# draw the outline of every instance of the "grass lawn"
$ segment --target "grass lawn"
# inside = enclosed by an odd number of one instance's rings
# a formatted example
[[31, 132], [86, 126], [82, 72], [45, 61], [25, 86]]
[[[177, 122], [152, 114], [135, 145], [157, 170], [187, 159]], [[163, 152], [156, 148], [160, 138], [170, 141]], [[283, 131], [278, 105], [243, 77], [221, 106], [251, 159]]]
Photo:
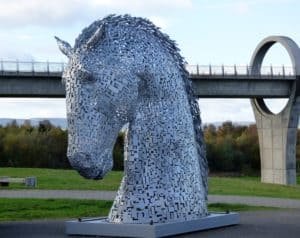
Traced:
[[[76, 171], [72, 170], [37, 169], [19, 168], [0, 168], [0, 176], [22, 177], [31, 176], [36, 176], [38, 183], [38, 189], [52, 189], [97, 190], [108, 190], [113, 191], [118, 189], [123, 173], [114, 171], [109, 173], [104, 179], [99, 181], [87, 180], [81, 177]], [[261, 184], [259, 177], [209, 177], [209, 194], [230, 195], [258, 196], [286, 198], [300, 199], [300, 186], [288, 186], [269, 184]], [[21, 189], [26, 188], [22, 185], [18, 184], [13, 184], [8, 187], [0, 187], [0, 191], [3, 189]], [[300, 184], [300, 177], [298, 177], [298, 184]]]
[[[0, 198], [0, 221], [34, 220], [35, 219], [55, 219], [68, 218], [91, 217], [105, 216], [107, 215], [112, 204], [112, 201], [81, 200], [61, 199], [16, 199]], [[263, 207], [256, 207], [238, 204], [229, 204], [218, 203], [214, 204], [209, 204], [209, 211], [222, 212], [229, 210], [230, 211], [238, 211], [269, 210], [275, 208]]]
[[94, 216], [106, 216], [108, 213], [112, 203], [112, 201], [81, 200], [61, 199], [20, 199], [0, 198], [0, 221], [32, 220], [35, 219], [49, 219], [70, 218], [74, 218]]
[[[282, 198], [300, 199], [300, 185], [293, 186], [289, 186], [270, 184], [261, 183], [259, 177], [209, 177], [209, 194], [230, 195], [255, 196], [273, 197]], [[300, 182], [298, 176], [298, 185]]]
[[[99, 181], [85, 179], [78, 174], [75, 170], [48, 169], [24, 168], [0, 168], [0, 176], [21, 177], [33, 176], [37, 177], [37, 182], [38, 184], [37, 189], [55, 189], [78, 190], [108, 190], [112, 191], [117, 190], [120, 184], [121, 179], [123, 175], [123, 172], [115, 171], [111, 172], [102, 180], [97, 180]], [[26, 188], [23, 184], [12, 184], [4, 189], [21, 189]], [[1, 186], [0, 189], [1, 192]]]

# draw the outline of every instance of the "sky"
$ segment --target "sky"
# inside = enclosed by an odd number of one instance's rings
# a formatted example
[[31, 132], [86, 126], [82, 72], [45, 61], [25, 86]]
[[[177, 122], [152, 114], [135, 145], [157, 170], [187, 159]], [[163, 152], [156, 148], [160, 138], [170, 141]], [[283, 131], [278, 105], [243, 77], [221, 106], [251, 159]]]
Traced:
[[[287, 35], [300, 44], [300, 31], [298, 26], [300, 22], [300, 1], [294, 0], [194, 0], [59, 0], [44, 1], [38, 0], [0, 0], [0, 59], [7, 60], [25, 60], [67, 62], [67, 58], [58, 50], [54, 37], [56, 35], [73, 45], [76, 38], [84, 27], [88, 26], [95, 20], [100, 19], [110, 14], [129, 14], [149, 19], [177, 42], [182, 54], [189, 64], [211, 65], [247, 65], [256, 46], [264, 38], [270, 35]], [[5, 98], [0, 100], [0, 118], [66, 117], [65, 99], [21, 99]], [[229, 120], [234, 121], [254, 121], [253, 113], [248, 99], [199, 99], [202, 121], [207, 122], [212, 122]], [[266, 56], [263, 64], [272, 66], [291, 65], [290, 60], [284, 49], [279, 45], [275, 45]], [[287, 100], [272, 100], [267, 102], [273, 112], [279, 112], [285, 104]]]

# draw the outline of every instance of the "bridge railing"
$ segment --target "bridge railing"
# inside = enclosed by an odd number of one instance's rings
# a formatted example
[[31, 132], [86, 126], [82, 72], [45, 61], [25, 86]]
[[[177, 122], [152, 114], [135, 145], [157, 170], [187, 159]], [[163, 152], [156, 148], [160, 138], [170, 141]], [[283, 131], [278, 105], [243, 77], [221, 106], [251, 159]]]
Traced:
[[[63, 71], [66, 64], [63, 62], [55, 62], [23, 61], [10, 61], [0, 60], [0, 72], [17, 73], [15, 74], [24, 73], [60, 73]], [[186, 65], [187, 71], [192, 75], [206, 75], [211, 76], [215, 75], [232, 76], [236, 75], [237, 76], [250, 75], [251, 70], [251, 66], [241, 66], [235, 65], [231, 66], [223, 65]], [[294, 72], [293, 67], [289, 66], [263, 66], [260, 71], [260, 75], [267, 76], [294, 76]]]
[[26, 61], [8, 61], [0, 60], [0, 71], [3, 72], [22, 72], [27, 73], [25, 72], [50, 73], [60, 73], [64, 70], [65, 64], [66, 63], [60, 62], [52, 62]]
[[[250, 75], [251, 70], [251, 66], [241, 66], [235, 65], [231, 66], [223, 65], [186, 65], [186, 68], [188, 72], [192, 75], [206, 75], [211, 76], [215, 75], [232, 76], [236, 75], [237, 76]], [[260, 75], [265, 76], [271, 76], [269, 77], [276, 76], [294, 76], [294, 71], [292, 66], [262, 66], [260, 71]]]

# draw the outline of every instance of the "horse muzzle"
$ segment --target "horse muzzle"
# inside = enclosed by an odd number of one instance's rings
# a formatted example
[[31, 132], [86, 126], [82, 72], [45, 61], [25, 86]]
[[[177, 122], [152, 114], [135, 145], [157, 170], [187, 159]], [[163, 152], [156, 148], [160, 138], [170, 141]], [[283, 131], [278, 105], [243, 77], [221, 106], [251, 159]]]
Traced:
[[89, 179], [93, 179], [98, 180], [103, 178], [105, 174], [104, 174], [102, 169], [99, 168], [99, 166], [97, 166], [97, 162], [93, 161], [90, 155], [86, 153], [82, 152], [77, 152], [73, 154], [68, 156], [70, 162], [72, 167], [76, 170], [77, 170], [79, 174], [85, 178]]

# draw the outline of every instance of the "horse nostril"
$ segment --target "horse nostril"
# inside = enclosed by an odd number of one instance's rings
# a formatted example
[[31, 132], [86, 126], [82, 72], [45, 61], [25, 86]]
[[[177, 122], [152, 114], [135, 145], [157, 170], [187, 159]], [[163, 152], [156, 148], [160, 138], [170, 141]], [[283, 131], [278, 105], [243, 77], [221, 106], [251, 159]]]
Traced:
[[100, 170], [97, 175], [92, 179], [97, 180], [102, 180], [103, 178], [103, 172], [104, 171]]
[[86, 153], [82, 152], [77, 152], [73, 154], [68, 156], [72, 167], [76, 170], [77, 170], [80, 175], [86, 178], [91, 179], [102, 179], [103, 176], [102, 171], [103, 170], [98, 171], [95, 165], [94, 165], [90, 155]]
[[90, 156], [87, 154], [83, 152], [77, 152], [73, 154], [74, 155], [69, 156], [69, 158], [72, 162], [76, 162], [75, 163], [79, 161], [80, 162], [82, 162], [90, 159]]
[[91, 179], [98, 180], [103, 178], [107, 171], [103, 168], [97, 166], [97, 162], [93, 160], [92, 156], [90, 154], [83, 152], [77, 152], [75, 153], [67, 155], [69, 159], [72, 167], [76, 170], [77, 170], [80, 175], [86, 178]]
[[90, 168], [91, 166], [90, 159], [91, 161], [91, 156], [89, 154], [82, 152], [77, 152], [70, 155], [68, 155], [68, 158], [70, 163], [73, 168], [79, 171], [82, 170], [86, 170]]

